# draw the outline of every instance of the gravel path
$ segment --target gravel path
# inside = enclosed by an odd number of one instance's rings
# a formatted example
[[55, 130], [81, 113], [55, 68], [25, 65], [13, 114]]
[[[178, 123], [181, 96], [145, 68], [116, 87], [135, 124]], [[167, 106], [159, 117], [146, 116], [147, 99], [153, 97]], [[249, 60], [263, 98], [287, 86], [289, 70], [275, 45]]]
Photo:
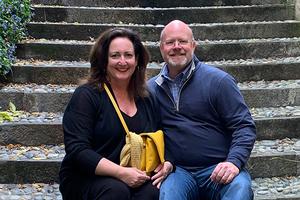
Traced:
[[[13, 123], [15, 124], [20, 123], [62, 123], [63, 113], [40, 112], [31, 112], [19, 111], [19, 114], [15, 117], [14, 117], [12, 122], [7, 121], [3, 122], [6, 124]], [[251, 108], [250, 111], [254, 119], [268, 118], [283, 117], [299, 117], [300, 115], [300, 106], [287, 106], [285, 107], [278, 107], [256, 108]]]
[[[62, 199], [61, 195], [59, 191], [59, 186], [57, 183], [51, 184], [46, 184], [36, 183], [34, 184], [0, 184], [0, 200], [60, 200]], [[255, 195], [255, 199], [265, 199], [269, 196], [273, 196], [275, 200], [276, 198], [285, 196], [288, 200], [288, 198], [299, 197], [300, 193], [300, 177], [284, 177], [276, 178], [278, 177], [268, 178], [257, 178], [252, 181], [252, 186]]]
[[[258, 43], [279, 42], [300, 42], [300, 37], [293, 37], [289, 38], [263, 38], [247, 39], [243, 39], [223, 40], [196, 40], [196, 43], [200, 46], [204, 44], [234, 44], [239, 43], [237, 44]], [[49, 44], [71, 44], [78, 45], [76, 44], [85, 45], [93, 45], [94, 43], [92, 39], [92, 41], [84, 40], [68, 40], [50, 39], [52, 40], [41, 38], [43, 39], [33, 39], [29, 38], [19, 42], [24, 44], [27, 43], [36, 44], [34, 43]], [[159, 41], [145, 41], [142, 43], [148, 46], [159, 46]], [[111, 24], [114, 25], [116, 24]], [[152, 26], [151, 24], [150, 27]]]
[[[1, 87], [0, 92], [20, 92], [29, 93], [34, 92], [39, 93], [56, 92], [60, 93], [73, 92], [77, 86], [78, 85], [58, 85], [54, 84], [40, 85], [32, 83], [33, 84], [8, 84]], [[267, 89], [284, 88], [299, 88], [300, 86], [300, 80], [291, 80], [269, 81], [265, 81], [261, 80], [263, 81], [251, 81], [240, 83], [238, 83], [239, 88], [242, 89], [262, 89], [269, 88]]]
[[[15, 144], [11, 144], [4, 146], [0, 144], [0, 159], [7, 160], [26, 160], [30, 159], [35, 160], [60, 160], [64, 157], [65, 153], [63, 144], [57, 145], [52, 145], [30, 146], [22, 146], [18, 144], [14, 145]], [[300, 139], [291, 138], [284, 138], [286, 139], [268, 140], [264, 140], [256, 141], [254, 148], [252, 151], [252, 155], [262, 154], [263, 153], [270, 154], [283, 153], [281, 152], [288, 153], [296, 153], [300, 155]]]
[[[227, 65], [244, 65], [265, 64], [281, 64], [296, 63], [300, 63], [300, 57], [285, 57], [281, 58], [280, 57], [276, 58], [271, 58], [249, 59], [242, 59], [232, 60], [212, 61], [209, 62], [207, 60], [205, 63], [212, 65], [218, 65], [218, 66], [222, 65], [226, 66]], [[56, 61], [58, 60], [48, 61], [35, 59], [29, 60], [22, 60], [18, 59], [14, 64], [16, 66], [28, 65], [35, 66], [57, 66], [61, 67], [66, 66], [75, 66], [88, 67], [90, 66], [89, 62], [83, 61]], [[148, 67], [154, 67], [159, 68], [164, 64], [162, 63], [150, 62], [152, 63], [149, 63]]]

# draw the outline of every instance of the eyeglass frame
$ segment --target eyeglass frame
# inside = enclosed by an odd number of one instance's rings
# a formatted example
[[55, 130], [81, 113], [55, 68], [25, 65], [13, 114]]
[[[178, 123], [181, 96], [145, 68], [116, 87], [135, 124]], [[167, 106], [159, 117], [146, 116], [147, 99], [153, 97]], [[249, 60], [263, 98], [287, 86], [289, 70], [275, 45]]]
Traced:
[[176, 43], [176, 41], [179, 46], [184, 46], [190, 44], [188, 43], [194, 42], [194, 39], [190, 40], [176, 39], [174, 40], [172, 40], [162, 41], [163, 44], [169, 47], [171, 47], [175, 46]]

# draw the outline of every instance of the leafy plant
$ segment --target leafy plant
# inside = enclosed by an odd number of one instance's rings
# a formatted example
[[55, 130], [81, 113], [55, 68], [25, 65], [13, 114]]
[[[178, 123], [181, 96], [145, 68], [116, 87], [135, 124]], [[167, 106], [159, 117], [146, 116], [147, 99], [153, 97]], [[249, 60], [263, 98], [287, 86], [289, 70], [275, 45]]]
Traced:
[[5, 75], [10, 71], [12, 62], [14, 61], [14, 55], [16, 47], [16, 44], [26, 36], [26, 23], [30, 21], [31, 15], [30, 0], [0, 0], [0, 74]]
[[18, 111], [16, 110], [16, 106], [11, 102], [10, 101], [8, 108], [8, 110], [6, 111], [0, 111], [0, 123], [3, 123], [5, 121], [13, 121], [13, 117], [17, 117], [21, 115], [23, 113], [22, 111]]

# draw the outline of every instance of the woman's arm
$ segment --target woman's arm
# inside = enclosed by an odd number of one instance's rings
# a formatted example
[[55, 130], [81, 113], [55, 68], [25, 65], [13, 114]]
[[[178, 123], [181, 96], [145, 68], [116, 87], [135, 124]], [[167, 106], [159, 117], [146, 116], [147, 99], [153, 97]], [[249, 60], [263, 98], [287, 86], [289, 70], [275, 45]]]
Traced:
[[95, 173], [97, 175], [114, 177], [124, 182], [129, 186], [134, 188], [139, 186], [146, 182], [146, 181], [150, 179], [150, 177], [146, 175], [146, 173], [142, 171], [135, 168], [129, 167], [123, 167], [114, 163], [107, 159], [106, 158], [102, 158], [99, 162], [96, 168]]

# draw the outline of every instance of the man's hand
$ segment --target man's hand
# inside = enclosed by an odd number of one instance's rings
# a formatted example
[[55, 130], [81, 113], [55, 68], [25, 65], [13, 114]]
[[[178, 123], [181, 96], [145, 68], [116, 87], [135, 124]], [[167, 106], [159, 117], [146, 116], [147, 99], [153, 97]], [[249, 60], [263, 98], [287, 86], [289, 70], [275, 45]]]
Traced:
[[215, 168], [210, 177], [212, 181], [221, 184], [227, 184], [231, 182], [235, 177], [235, 176], [239, 174], [239, 170], [233, 163], [229, 162], [220, 162]]
[[153, 180], [153, 185], [156, 185], [159, 190], [160, 187], [162, 182], [173, 170], [173, 165], [169, 162], [167, 161], [162, 164], [158, 165], [158, 166], [154, 171], [156, 174], [150, 179]]

